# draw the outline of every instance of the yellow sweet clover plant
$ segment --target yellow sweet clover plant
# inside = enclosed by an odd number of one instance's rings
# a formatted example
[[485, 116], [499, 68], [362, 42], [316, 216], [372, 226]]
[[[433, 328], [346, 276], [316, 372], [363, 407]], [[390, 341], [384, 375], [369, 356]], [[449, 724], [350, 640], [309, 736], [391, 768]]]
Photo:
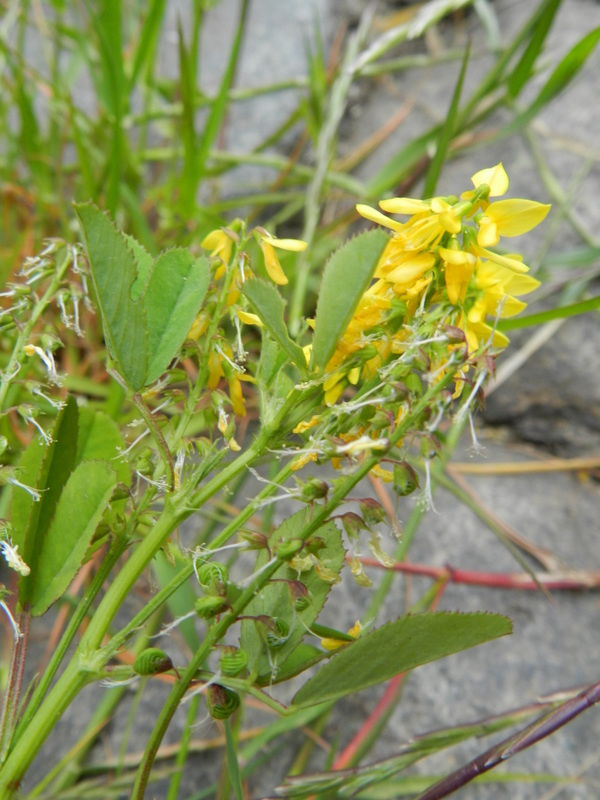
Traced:
[[[379, 227], [349, 240], [325, 267], [317, 311], [296, 341], [288, 332], [281, 289], [289, 282], [276, 251], [301, 252], [304, 242], [279, 238], [239, 220], [207, 234], [195, 250], [174, 249], [153, 259], [140, 244], [120, 233], [105, 214], [90, 204], [76, 205], [86, 252], [56, 241], [7, 290], [21, 305], [3, 312], [2, 410], [8, 435], [1, 440], [6, 462], [0, 474], [10, 493], [0, 550], [14, 576], [12, 597], [2, 588], [0, 609], [12, 619], [15, 652], [0, 730], [0, 798], [10, 798], [59, 717], [87, 683], [170, 673], [171, 689], [140, 763], [132, 796], [142, 797], [157, 749], [179, 704], [193, 693], [208, 694], [208, 711], [219, 720], [234, 714], [247, 693], [286, 715], [380, 682], [401, 671], [509, 632], [509, 622], [493, 615], [456, 614], [450, 631], [446, 618], [433, 613], [401, 618], [375, 630], [357, 623], [347, 634], [318, 624], [318, 617], [347, 560], [358, 584], [370, 585], [360, 557], [363, 542], [385, 568], [393, 563], [380, 544], [385, 512], [374, 498], [360, 498], [359, 514], [343, 505], [368, 473], [391, 483], [398, 496], [415, 491], [424, 473], [423, 502], [429, 499], [429, 464], [443, 443], [444, 423], [470, 413], [498, 354], [509, 342], [496, 326], [499, 319], [521, 312], [524, 297], [539, 285], [519, 255], [495, 252], [501, 238], [525, 234], [542, 221], [550, 207], [530, 200], [503, 199], [509, 180], [501, 164], [474, 174], [473, 189], [455, 197], [383, 199], [381, 211], [359, 204], [359, 214]], [[85, 395], [86, 382], [62, 379], [61, 345], [48, 313], [60, 308], [64, 324], [80, 335], [79, 300], [92, 304], [91, 284], [106, 343], [108, 370], [103, 387], [114, 393], [111, 418]], [[28, 622], [62, 598], [83, 563], [98, 559], [99, 576], [76, 602], [73, 617], [38, 685], [26, 698], [19, 716], [19, 690]], [[122, 659], [124, 649], [143, 649], [146, 626], [183, 585], [192, 599], [180, 620], [187, 650], [178, 659], [154, 647], [146, 658]], [[325, 660], [328, 664], [304, 685], [287, 709], [270, 697], [267, 689]], [[254, 516], [281, 496], [301, 508], [272, 531], [253, 524]], [[160, 589], [140, 610], [129, 612], [125, 600], [150, 565]], [[232, 579], [220, 553], [242, 549], [256, 552], [255, 568], [242, 579]], [[251, 474], [258, 478], [261, 488], [238, 510], [229, 501], [229, 491]], [[188, 546], [179, 545], [174, 532], [195, 514], [206, 522]], [[222, 646], [238, 654], [235, 671], [219, 667]], [[334, 465], [336, 478], [325, 479], [317, 464]], [[419, 636], [426, 636], [427, 651], [410, 649]], [[270, 459], [271, 478], [256, 469]], [[351, 656], [353, 668], [334, 671]]]

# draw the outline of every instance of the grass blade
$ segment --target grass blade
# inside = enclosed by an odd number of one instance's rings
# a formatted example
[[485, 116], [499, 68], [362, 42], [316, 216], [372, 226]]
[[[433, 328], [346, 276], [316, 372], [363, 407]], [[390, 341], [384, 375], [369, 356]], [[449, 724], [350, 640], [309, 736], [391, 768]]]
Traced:
[[149, 71], [153, 63], [166, 5], [166, 0], [152, 0], [149, 7], [147, 15], [142, 28], [140, 36], [133, 59], [133, 64], [128, 82], [128, 86], [130, 93], [135, 86], [142, 70]]
[[536, 60], [541, 52], [557, 12], [562, 0], [552, 0], [547, 5], [545, 14], [541, 17], [527, 46], [519, 61], [508, 80], [507, 88], [511, 98], [516, 99], [533, 74]]
[[600, 295], [594, 298], [549, 310], [512, 319], [501, 320], [498, 325], [499, 330], [504, 331], [513, 330], [526, 327], [537, 326], [556, 320], [570, 317], [600, 309]]
[[449, 144], [453, 135], [458, 114], [459, 103], [471, 49], [470, 41], [466, 47], [462, 65], [445, 122], [442, 126], [435, 153], [427, 172], [423, 193], [423, 197], [427, 198], [433, 196], [442, 169], [447, 157]]
[[520, 130], [538, 115], [545, 105], [557, 97], [572, 81], [584, 65], [587, 59], [594, 50], [600, 38], [600, 26], [581, 39], [567, 54], [558, 65], [542, 88], [537, 97], [530, 105], [500, 132], [499, 136], [504, 137], [511, 135]]

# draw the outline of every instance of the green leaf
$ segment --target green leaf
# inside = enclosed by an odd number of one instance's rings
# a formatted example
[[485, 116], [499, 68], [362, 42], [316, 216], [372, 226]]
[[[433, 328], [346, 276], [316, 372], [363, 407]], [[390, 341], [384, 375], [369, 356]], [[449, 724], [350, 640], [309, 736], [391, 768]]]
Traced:
[[152, 272], [154, 261], [151, 255], [140, 242], [133, 237], [123, 233], [122, 235], [133, 255], [136, 263], [136, 267], [137, 277], [132, 286], [131, 291], [131, 298], [135, 303], [143, 296], [148, 280]]
[[119, 455], [126, 447], [119, 427], [116, 422], [105, 413], [96, 411], [88, 407], [79, 409], [79, 425], [77, 447], [76, 464], [86, 461], [99, 460], [109, 461], [113, 466], [119, 481], [124, 484], [129, 485], [131, 478], [130, 470], [126, 458]]
[[336, 699], [382, 682], [400, 673], [512, 632], [512, 624], [508, 618], [494, 614], [478, 613], [436, 612], [402, 617], [360, 637], [356, 642], [343, 648], [311, 679], [298, 691], [293, 700], [293, 706], [305, 706]]
[[95, 291], [102, 319], [105, 337], [110, 353], [116, 364], [119, 372], [129, 386], [135, 391], [139, 391], [144, 385], [147, 372], [148, 350], [145, 306], [141, 300], [132, 300], [132, 289], [138, 275], [136, 261], [125, 239], [116, 229], [109, 217], [92, 203], [74, 205], [82, 226]]
[[261, 386], [270, 387], [279, 374], [287, 359], [286, 353], [268, 333], [262, 335], [262, 343], [257, 373], [257, 383]]
[[315, 322], [315, 332], [313, 342], [313, 356], [316, 367], [323, 371], [335, 350], [338, 342], [343, 335], [363, 294], [368, 287], [375, 271], [379, 259], [389, 239], [388, 235], [381, 230], [377, 229], [357, 236], [346, 243], [334, 253], [326, 265], [319, 293]]
[[[296, 660], [291, 661], [288, 669], [287, 660], [296, 649], [322, 609], [332, 585], [319, 577], [313, 566], [299, 576], [297, 571], [284, 564], [274, 575], [272, 580], [247, 607], [245, 613], [249, 616], [265, 616], [282, 622], [290, 629], [278, 646], [268, 648], [265, 635], [269, 630], [263, 623], [250, 620], [242, 620], [241, 646], [248, 653], [250, 667], [258, 673], [258, 685], [268, 685], [278, 679], [279, 671], [296, 675], [300, 668]], [[323, 546], [318, 550], [317, 557], [324, 567], [337, 575], [344, 564], [344, 552], [339, 531], [332, 521], [317, 530], [313, 538], [322, 540]], [[300, 538], [306, 525], [310, 524], [311, 508], [304, 508], [285, 520], [273, 534], [269, 542], [272, 547], [282, 541]], [[290, 582], [300, 579], [308, 591], [310, 603], [302, 610], [295, 608], [290, 591]], [[261, 553], [257, 561], [257, 569], [266, 563], [267, 556]], [[305, 656], [309, 667], [315, 654], [311, 652]]]
[[148, 345], [149, 361], [144, 383], [148, 384], [154, 382], [166, 369], [181, 347], [200, 309], [207, 290], [210, 276], [209, 260], [203, 256], [195, 259], [188, 250], [176, 249], [161, 254], [156, 260], [146, 288], [144, 299], [148, 329]]
[[[31, 601], [31, 593], [42, 552], [44, 539], [50, 526], [63, 489], [75, 465], [78, 430], [78, 409], [74, 397], [69, 397], [65, 405], [58, 414], [52, 434], [53, 441], [46, 448], [39, 468], [39, 472], [33, 485], [40, 495], [38, 502], [31, 502], [26, 529], [15, 530], [15, 541], [19, 546], [22, 557], [31, 570], [30, 575], [19, 579], [19, 599], [22, 606], [27, 607]], [[32, 446], [41, 447], [36, 440]], [[36, 461], [32, 457], [31, 464]]]
[[291, 359], [303, 372], [306, 368], [306, 362], [302, 348], [290, 338], [284, 320], [284, 314], [285, 304], [275, 286], [259, 278], [250, 278], [243, 283], [242, 292], [249, 301], [269, 332]]
[[116, 473], [107, 461], [88, 461], [82, 463], [72, 472], [60, 496], [52, 522], [42, 539], [36, 565], [32, 570], [30, 581], [31, 612], [35, 616], [43, 614], [66, 590], [79, 570], [91, 541], [117, 483]]
[[285, 682], [298, 675], [329, 657], [330, 653], [324, 651], [313, 645], [301, 642], [286, 659], [281, 666], [277, 663], [277, 672], [275, 676], [270, 673], [259, 677], [256, 682], [259, 686], [269, 686], [273, 684]]

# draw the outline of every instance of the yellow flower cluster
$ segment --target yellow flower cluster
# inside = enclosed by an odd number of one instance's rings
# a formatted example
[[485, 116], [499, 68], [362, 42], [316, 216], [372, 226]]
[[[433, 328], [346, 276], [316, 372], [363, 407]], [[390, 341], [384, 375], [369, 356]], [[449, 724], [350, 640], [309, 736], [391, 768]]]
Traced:
[[490, 198], [504, 195], [508, 188], [508, 178], [502, 163], [472, 175], [473, 189], [459, 197], [437, 197], [427, 200], [396, 198], [381, 201], [379, 205], [388, 214], [409, 215], [408, 221], [400, 222], [367, 205], [358, 205], [357, 210], [365, 218], [391, 230], [392, 234], [377, 265], [372, 284], [363, 296], [328, 366], [329, 376], [324, 385], [326, 404], [333, 405], [347, 386], [372, 376], [391, 354], [405, 352], [415, 334], [410, 324], [423, 312], [435, 305], [444, 311], [443, 322], [462, 331], [470, 355], [487, 345], [500, 350], [509, 340], [486, 320], [512, 316], [520, 312], [527, 305], [517, 298], [534, 290], [540, 283], [526, 274], [529, 269], [518, 255], [500, 255], [489, 249], [498, 243], [501, 236], [514, 237], [528, 232], [544, 219], [551, 206], [524, 199], [512, 199], [490, 202]]
[[[209, 252], [213, 261], [215, 286], [224, 279], [228, 282], [224, 306], [233, 312], [239, 334], [239, 323], [263, 327], [260, 318], [241, 306], [241, 284], [254, 274], [243, 256], [235, 251], [241, 239], [234, 227], [213, 230], [203, 239], [201, 246]], [[208, 389], [213, 390], [219, 386], [223, 378], [227, 379], [231, 405], [235, 416], [245, 416], [246, 408], [241, 386], [242, 381], [254, 382], [254, 378], [246, 373], [243, 367], [239, 365], [232, 349], [225, 341], [213, 338], [208, 358]], [[265, 271], [271, 280], [278, 285], [286, 285], [288, 281], [279, 261], [276, 250], [301, 252], [307, 247], [306, 243], [300, 240], [276, 238], [262, 228], [256, 227], [253, 234], [263, 254]], [[188, 338], [197, 340], [207, 332], [211, 319], [210, 310], [206, 305], [199, 314], [188, 334]]]

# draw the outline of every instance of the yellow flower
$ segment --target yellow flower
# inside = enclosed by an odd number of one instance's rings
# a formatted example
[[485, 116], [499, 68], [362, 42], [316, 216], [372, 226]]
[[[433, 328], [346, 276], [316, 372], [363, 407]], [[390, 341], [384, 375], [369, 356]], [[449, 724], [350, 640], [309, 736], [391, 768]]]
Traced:
[[259, 327], [263, 327], [263, 323], [258, 315], [248, 312], [238, 308], [236, 309], [236, 313], [239, 319], [245, 324], [251, 325], [255, 325]]
[[310, 429], [319, 423], [321, 419], [321, 415], [313, 415], [309, 421], [303, 421], [297, 424], [293, 430], [293, 433], [303, 433]]
[[208, 362], [209, 375], [207, 385], [208, 389], [212, 390], [216, 388], [222, 378], [227, 377], [230, 398], [234, 413], [238, 416], [245, 416], [246, 412], [245, 403], [241, 388], [241, 379], [248, 380], [249, 376], [242, 375], [240, 370], [237, 368], [232, 360], [233, 354], [230, 347], [222, 343], [220, 347], [213, 348], [209, 353]]
[[[508, 176], [501, 162], [493, 167], [483, 169], [474, 174], [471, 179], [476, 191], [472, 190], [465, 192], [461, 195], [461, 199], [472, 201], [473, 205], [469, 215], [470, 216], [480, 209], [486, 209], [489, 205], [488, 197], [497, 197], [505, 194], [508, 189], [509, 183]], [[476, 190], [483, 186], [484, 188], [483, 193]]]
[[371, 476], [378, 478], [387, 483], [391, 483], [393, 480], [393, 472], [384, 468], [380, 465], [375, 465], [369, 472]]
[[438, 251], [444, 263], [444, 272], [446, 287], [449, 299], [452, 304], [456, 305], [460, 302], [464, 302], [468, 286], [472, 277], [477, 259], [475, 256], [460, 249], [444, 248], [440, 247]]
[[487, 185], [489, 188], [489, 196], [492, 197], [504, 195], [508, 189], [509, 183], [508, 176], [501, 162], [493, 167], [483, 169], [474, 174], [471, 178], [473, 184], [476, 190], [482, 185]]
[[526, 307], [526, 303], [519, 301], [516, 297], [528, 294], [536, 289], [540, 284], [537, 280], [528, 275], [516, 273], [511, 270], [490, 261], [478, 263], [475, 274], [474, 285], [483, 292], [480, 301], [483, 305], [486, 314], [493, 316], [509, 317], [519, 313]]
[[312, 461], [317, 461], [318, 455], [316, 451], [307, 451], [293, 460], [293, 461], [290, 465], [290, 469], [294, 471], [300, 470], [308, 463]]
[[478, 244], [482, 247], [489, 247], [497, 244], [501, 236], [512, 237], [521, 235], [531, 230], [543, 221], [550, 209], [550, 205], [524, 199], [511, 199], [498, 201], [489, 205], [482, 216], [477, 220], [479, 228], [477, 239]]
[[210, 251], [211, 256], [220, 258], [222, 263], [215, 273], [215, 278], [218, 279], [223, 275], [225, 266], [230, 262], [234, 243], [232, 238], [222, 229], [216, 229], [209, 233], [202, 241], [201, 246], [205, 249]]
[[307, 243], [300, 240], [292, 239], [279, 239], [270, 235], [268, 232], [261, 228], [257, 228], [259, 235], [259, 244], [263, 253], [266, 271], [271, 279], [278, 285], [284, 285], [288, 283], [288, 280], [284, 273], [275, 250], [275, 248], [288, 251], [299, 252], [303, 251], [307, 248]]
[[[327, 650], [335, 650], [349, 643], [342, 640], [333, 638], [323, 638], [321, 642], [322, 647]], [[347, 631], [349, 635], [355, 638], [359, 635], [362, 629], [360, 621], [356, 621], [355, 625]]]

